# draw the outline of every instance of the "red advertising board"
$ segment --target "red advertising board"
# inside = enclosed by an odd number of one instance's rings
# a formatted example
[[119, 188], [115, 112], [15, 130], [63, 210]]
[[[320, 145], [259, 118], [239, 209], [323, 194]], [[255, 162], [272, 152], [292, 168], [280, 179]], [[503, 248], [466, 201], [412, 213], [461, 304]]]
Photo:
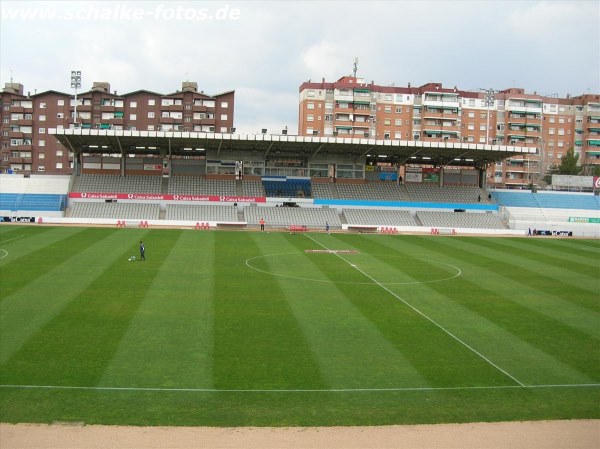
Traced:
[[70, 192], [68, 198], [76, 199], [127, 200], [149, 200], [182, 201], [216, 202], [239, 203], [266, 203], [266, 197], [225, 196], [207, 195], [183, 195], [132, 193], [129, 194], [125, 193], [88, 192]]
[[596, 176], [594, 176], [593, 181], [594, 190], [600, 190], [600, 177]]

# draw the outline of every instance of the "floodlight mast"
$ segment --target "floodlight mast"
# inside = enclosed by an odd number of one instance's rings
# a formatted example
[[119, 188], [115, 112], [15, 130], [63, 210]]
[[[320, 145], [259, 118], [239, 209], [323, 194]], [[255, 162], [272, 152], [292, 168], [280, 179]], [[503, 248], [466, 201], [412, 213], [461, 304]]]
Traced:
[[482, 89], [485, 95], [485, 104], [487, 108], [487, 112], [486, 117], [487, 115], [486, 136], [486, 144], [490, 144], [490, 106], [494, 105], [496, 91], [493, 89]]
[[78, 88], [81, 88], [81, 71], [77, 70], [71, 70], [71, 88], [75, 89], [74, 106], [74, 128], [77, 128], [77, 92]]

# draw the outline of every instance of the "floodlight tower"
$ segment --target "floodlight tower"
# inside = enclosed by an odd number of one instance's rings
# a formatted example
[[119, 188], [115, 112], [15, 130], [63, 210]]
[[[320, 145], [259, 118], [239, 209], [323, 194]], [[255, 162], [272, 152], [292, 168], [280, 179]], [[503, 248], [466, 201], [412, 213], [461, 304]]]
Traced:
[[71, 88], [75, 89], [74, 106], [74, 128], [77, 128], [77, 90], [82, 87], [81, 86], [81, 71], [77, 70], [73, 70], [72, 72], [71, 70]]
[[487, 108], [487, 114], [486, 137], [486, 144], [490, 144], [490, 107], [494, 105], [496, 91], [492, 89], [483, 89], [485, 96], [485, 104]]

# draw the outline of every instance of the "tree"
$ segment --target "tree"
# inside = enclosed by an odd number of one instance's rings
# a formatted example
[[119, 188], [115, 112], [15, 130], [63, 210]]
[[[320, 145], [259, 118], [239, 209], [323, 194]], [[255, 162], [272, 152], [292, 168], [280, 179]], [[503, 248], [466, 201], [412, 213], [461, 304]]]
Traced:
[[591, 176], [599, 176], [600, 178], [600, 165], [594, 165], [592, 169], [591, 170]]
[[573, 148], [570, 148], [567, 152], [562, 158], [561, 163], [558, 167], [558, 174], [565, 175], [578, 175], [582, 171], [582, 167], [577, 165], [579, 159], [579, 155], [575, 153]]

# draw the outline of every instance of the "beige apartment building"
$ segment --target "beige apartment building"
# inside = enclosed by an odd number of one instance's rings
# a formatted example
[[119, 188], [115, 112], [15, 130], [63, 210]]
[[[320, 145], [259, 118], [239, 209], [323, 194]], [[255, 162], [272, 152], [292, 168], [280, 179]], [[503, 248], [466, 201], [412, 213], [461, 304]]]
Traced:
[[229, 133], [233, 131], [234, 117], [234, 90], [211, 96], [198, 91], [196, 82], [182, 82], [182, 89], [168, 95], [144, 90], [138, 90], [123, 95], [111, 90], [108, 82], [94, 82], [91, 90], [77, 94], [77, 108], [74, 95], [52, 90], [39, 93], [24, 92], [22, 83], [7, 83], [0, 95], [1, 105], [0, 172], [27, 173], [70, 174], [73, 169], [73, 153], [47, 133], [48, 129], [66, 129], [71, 128], [158, 131], [189, 131]]
[[523, 146], [537, 148], [536, 156], [512, 158], [488, 167], [487, 185], [518, 188], [540, 183], [542, 178], [553, 165], [558, 165], [568, 149], [573, 147], [585, 169], [600, 163], [600, 94], [589, 94], [576, 97], [558, 98], [525, 93], [523, 89], [513, 88], [497, 91], [490, 90], [476, 92], [444, 87], [439, 83], [430, 83], [417, 87], [382, 86], [353, 76], [345, 76], [334, 82], [305, 82], [300, 85], [298, 134], [306, 136], [312, 135], [380, 139], [434, 141]]

